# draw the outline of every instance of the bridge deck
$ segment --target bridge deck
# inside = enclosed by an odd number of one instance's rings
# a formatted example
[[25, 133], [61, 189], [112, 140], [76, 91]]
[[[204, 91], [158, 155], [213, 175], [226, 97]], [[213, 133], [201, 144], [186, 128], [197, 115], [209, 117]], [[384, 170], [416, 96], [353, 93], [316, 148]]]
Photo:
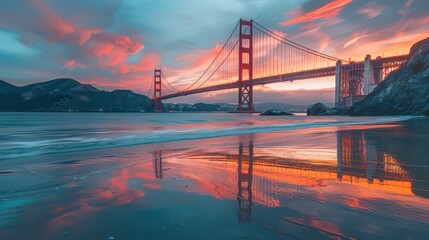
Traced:
[[[237, 81], [232, 83], [222, 84], [184, 91], [179, 92], [162, 96], [157, 99], [162, 100], [178, 97], [190, 95], [207, 92], [223, 90], [232, 89], [238, 88], [241, 84], [256, 85], [263, 85], [272, 83], [283, 82], [316, 78], [326, 77], [331, 76], [335, 76], [336, 70], [336, 66], [330, 66], [330, 67], [308, 70], [297, 72], [258, 78], [251, 80], [240, 82]], [[391, 62], [400, 61], [404, 61], [408, 59], [408, 55], [400, 55], [402, 56], [397, 56], [382, 58], [373, 59], [372, 62], [376, 65], [383, 64]], [[342, 65], [342, 69], [346, 70], [349, 68], [353, 68], [360, 65], [363, 67], [364, 62], [360, 61]]]

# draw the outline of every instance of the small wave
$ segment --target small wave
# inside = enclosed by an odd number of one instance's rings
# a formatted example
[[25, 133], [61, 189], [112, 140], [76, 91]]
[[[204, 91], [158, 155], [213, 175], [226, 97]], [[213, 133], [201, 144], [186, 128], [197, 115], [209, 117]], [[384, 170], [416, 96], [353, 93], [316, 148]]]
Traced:
[[385, 117], [383, 118], [360, 119], [354, 118], [333, 119], [330, 121], [310, 122], [291, 123], [281, 124], [266, 124], [246, 125], [227, 127], [215, 127], [176, 129], [142, 130], [126, 131], [118, 131], [116, 135], [108, 136], [101, 136], [95, 132], [86, 136], [57, 138], [49, 140], [33, 140], [9, 142], [7, 146], [0, 147], [0, 159], [10, 159], [34, 156], [56, 153], [71, 152], [99, 149], [121, 147], [156, 143], [163, 142], [190, 140], [228, 136], [246, 134], [281, 131], [339, 126], [386, 123], [391, 122], [396, 122], [408, 120], [414, 117]]

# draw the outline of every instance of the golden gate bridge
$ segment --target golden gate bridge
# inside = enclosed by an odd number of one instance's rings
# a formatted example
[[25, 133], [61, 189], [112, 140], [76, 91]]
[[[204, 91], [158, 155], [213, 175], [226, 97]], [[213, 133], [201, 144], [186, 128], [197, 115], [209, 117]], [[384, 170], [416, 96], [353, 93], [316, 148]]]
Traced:
[[176, 85], [168, 81], [161, 69], [155, 69], [152, 84], [147, 95], [152, 97], [155, 112], [162, 112], [162, 105], [161, 100], [201, 93], [230, 89], [238, 89], [238, 112], [254, 112], [253, 97], [253, 86], [281, 82], [292, 82], [298, 80], [335, 76], [335, 106], [350, 106], [356, 102], [361, 100], [373, 90], [377, 84], [384, 80], [389, 73], [396, 69], [408, 59], [408, 55], [404, 55], [388, 57], [378, 57], [374, 60], [368, 54], [364, 61], [348, 61], [316, 51], [289, 40], [282, 33], [267, 29], [255, 21], [240, 19], [217, 55], [201, 75], [186, 87], [181, 89]]

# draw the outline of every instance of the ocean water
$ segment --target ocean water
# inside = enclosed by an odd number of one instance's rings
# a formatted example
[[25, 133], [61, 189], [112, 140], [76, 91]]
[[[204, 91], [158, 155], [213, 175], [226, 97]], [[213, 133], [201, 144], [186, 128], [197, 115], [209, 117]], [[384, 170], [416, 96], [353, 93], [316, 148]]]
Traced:
[[224, 113], [202, 114], [186, 113], [152, 114], [62, 113], [0, 113], [0, 239], [426, 239], [429, 233], [429, 119], [421, 117], [265, 117], [252, 114], [230, 114]]

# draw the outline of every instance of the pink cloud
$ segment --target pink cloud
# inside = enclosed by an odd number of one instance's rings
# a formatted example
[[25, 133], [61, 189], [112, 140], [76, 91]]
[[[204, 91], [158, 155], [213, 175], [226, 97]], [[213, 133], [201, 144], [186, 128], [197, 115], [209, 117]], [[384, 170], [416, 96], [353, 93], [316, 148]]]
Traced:
[[176, 57], [176, 61], [180, 62], [181, 61], [185, 62], [187, 66], [194, 66], [199, 67], [213, 60], [221, 49], [223, 47], [219, 44], [216, 44], [213, 48], [209, 49], [197, 49], [180, 55]]
[[74, 24], [70, 21], [61, 17], [43, 0], [30, 0], [30, 2], [34, 8], [34, 11], [40, 14], [35, 14], [36, 18], [31, 24], [36, 24], [36, 26], [32, 27], [34, 30], [39, 31], [41, 35], [47, 39], [52, 42], [59, 41], [66, 41], [75, 44], [83, 45], [87, 41], [90, 39], [91, 35], [97, 33], [101, 32], [101, 29], [96, 28], [88, 26], [81, 26]]
[[71, 60], [66, 61], [65, 65], [64, 63], [64, 68], [71, 69], [77, 68], [76, 67], [76, 60], [73, 59]]
[[324, 35], [321, 39], [319, 50], [319, 52], [325, 52], [325, 51], [329, 44], [330, 40], [329, 36], [328, 35]]
[[67, 59], [64, 65], [64, 68], [71, 70], [77, 68], [75, 67], [85, 68], [86, 66], [82, 64], [79, 63], [78, 64], [76, 59], [69, 59], [68, 61]]
[[74, 26], [60, 18], [43, 0], [31, 0], [31, 4], [33, 5], [35, 9], [41, 13], [40, 16], [42, 17], [41, 22], [41, 26], [43, 31], [46, 35], [51, 41], [63, 39], [66, 36], [74, 32], [75, 30]]
[[131, 73], [136, 73], [146, 71], [153, 71], [161, 62], [161, 57], [156, 53], [147, 53], [149, 54], [144, 54], [138, 62], [134, 64], [123, 63], [119, 65], [117, 70], [114, 70], [114, 73], [124, 74]]
[[122, 67], [118, 65], [118, 69], [114, 71], [112, 77], [106, 77], [95, 75], [83, 78], [80, 78], [81, 81], [95, 86], [99, 88], [110, 90], [121, 89], [131, 89], [135, 91], [140, 93], [147, 94], [147, 91], [152, 83], [153, 75], [153, 70], [152, 66], [148, 66], [146, 71], [142, 66], [139, 70], [136, 67], [126, 73], [120, 73]]
[[[334, 19], [330, 19], [330, 20], [323, 22], [325, 23], [312, 24], [312, 23], [304, 25], [304, 26], [300, 28], [306, 30], [299, 34], [294, 35], [289, 38], [290, 40], [298, 42], [307, 42], [312, 43], [306, 46], [316, 50], [317, 48], [319, 52], [320, 52], [332, 55], [335, 55], [335, 52], [330, 52], [326, 50], [333, 50], [330, 48], [328, 48], [331, 43], [331, 38], [327, 33], [322, 30], [322, 26], [326, 25], [327, 24], [333, 24], [337, 21]], [[309, 25], [314, 25], [312, 26], [307, 26]]]
[[144, 47], [141, 43], [132, 41], [128, 36], [123, 35], [115, 33], [107, 33], [103, 32], [101, 33], [92, 34], [90, 39], [91, 39], [97, 42], [113, 46], [122, 50], [127, 54], [135, 54]]
[[[372, 31], [370, 38], [364, 37], [358, 38], [367, 34], [365, 31], [353, 34], [346, 47], [337, 56], [345, 58], [352, 57], [358, 57], [357, 59], [363, 60], [366, 53], [370, 54], [374, 57], [379, 56], [390, 56], [409, 53], [408, 52], [411, 46], [416, 42], [427, 37], [429, 29], [429, 17], [415, 17], [417, 18], [403, 19], [395, 22], [390, 26], [386, 27], [377, 31]], [[356, 42], [353, 41], [359, 41], [359, 47], [348, 47]], [[365, 49], [365, 53], [362, 53], [362, 49]]]
[[82, 28], [77, 35], [77, 39], [75, 40], [79, 45], [83, 45], [84, 44], [89, 40], [90, 40], [92, 35], [101, 32], [101, 29], [93, 28]]
[[99, 58], [103, 66], [113, 66], [126, 60], [128, 56], [136, 54], [145, 46], [139, 42], [133, 41], [128, 36], [115, 33], [106, 33], [102, 32], [100, 33], [96, 33], [91, 35], [90, 39], [86, 43], [86, 52], [90, 55]]
[[[353, 1], [351, 0], [335, 0], [317, 9], [301, 15], [280, 23], [280, 25], [285, 26], [297, 24], [302, 23], [311, 22], [316, 20], [327, 19], [336, 17], [343, 8], [345, 6], [351, 2]], [[291, 11], [293, 12], [288, 12], [294, 14], [300, 13], [297, 11]]]
[[[143, 44], [138, 41], [135, 41], [128, 36], [123, 34], [102, 32], [102, 29], [86, 26], [73, 25], [72, 22], [62, 18], [43, 0], [31, 0], [31, 2], [34, 7], [35, 11], [39, 12], [40, 17], [37, 29], [42, 32], [40, 34], [50, 41], [62, 41], [70, 44], [82, 46], [81, 49], [90, 57], [96, 57], [97, 61], [95, 64], [97, 68], [104, 68], [122, 63], [126, 61], [128, 56], [136, 54], [143, 48]], [[85, 66], [81, 63], [79, 63], [77, 59], [65, 60], [64, 68], [71, 69]], [[137, 36], [133, 37], [141, 40], [141, 36]]]
[[184, 53], [180, 55], [175, 58], [176, 62], [184, 64], [182, 67], [176, 68], [171, 67], [167, 66], [163, 66], [162, 68], [167, 76], [169, 76], [169, 79], [174, 79], [174, 82], [177, 82], [180, 88], [186, 87], [186, 85], [191, 84], [195, 81], [210, 64], [215, 58], [223, 46], [219, 44], [215, 44], [212, 48], [206, 49], [196, 49], [189, 52]]

